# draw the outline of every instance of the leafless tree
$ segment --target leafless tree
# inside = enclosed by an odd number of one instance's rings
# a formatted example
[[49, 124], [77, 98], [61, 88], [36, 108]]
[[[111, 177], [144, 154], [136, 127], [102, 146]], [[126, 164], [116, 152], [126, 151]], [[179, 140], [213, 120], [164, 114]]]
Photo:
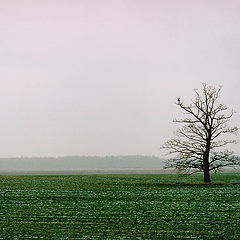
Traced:
[[173, 121], [184, 125], [176, 131], [175, 138], [169, 140], [163, 144], [162, 148], [167, 149], [169, 154], [173, 157], [168, 160], [166, 167], [175, 168], [181, 171], [189, 173], [200, 172], [204, 172], [204, 183], [211, 183], [210, 174], [211, 171], [217, 171], [227, 166], [234, 166], [239, 164], [239, 158], [234, 155], [232, 151], [225, 149], [225, 146], [232, 143], [236, 143], [236, 140], [225, 139], [225, 134], [236, 134], [239, 128], [235, 126], [233, 127], [229, 126], [229, 122], [235, 112], [229, 109], [226, 105], [219, 103], [219, 94], [221, 90], [221, 87], [210, 86], [204, 83], [202, 85], [202, 91], [194, 90], [195, 94], [195, 99], [187, 106], [180, 97], [177, 98], [176, 105], [182, 109], [185, 115], [182, 119], [176, 119]]

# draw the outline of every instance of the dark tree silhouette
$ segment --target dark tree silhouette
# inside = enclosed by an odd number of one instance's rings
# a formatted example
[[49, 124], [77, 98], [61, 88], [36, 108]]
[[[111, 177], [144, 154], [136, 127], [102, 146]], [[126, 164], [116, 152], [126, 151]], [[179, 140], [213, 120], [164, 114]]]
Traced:
[[195, 172], [204, 172], [204, 183], [211, 183], [210, 174], [211, 171], [217, 171], [227, 166], [234, 166], [240, 163], [238, 157], [234, 156], [233, 152], [225, 149], [225, 146], [231, 143], [235, 143], [235, 140], [225, 139], [223, 135], [230, 134], [236, 134], [238, 130], [238, 127], [233, 127], [229, 126], [229, 122], [234, 113], [233, 110], [229, 110], [227, 106], [219, 102], [219, 94], [221, 90], [221, 87], [208, 86], [207, 84], [203, 83], [202, 91], [194, 90], [195, 94], [195, 99], [187, 106], [180, 97], [177, 98], [176, 105], [182, 109], [185, 115], [185, 117], [181, 119], [175, 119], [174, 122], [183, 124], [182, 128], [177, 130], [175, 138], [169, 140], [163, 144], [162, 148], [168, 150], [168, 154], [172, 154], [174, 156], [168, 160], [166, 167], [175, 168], [181, 171], [191, 174]]

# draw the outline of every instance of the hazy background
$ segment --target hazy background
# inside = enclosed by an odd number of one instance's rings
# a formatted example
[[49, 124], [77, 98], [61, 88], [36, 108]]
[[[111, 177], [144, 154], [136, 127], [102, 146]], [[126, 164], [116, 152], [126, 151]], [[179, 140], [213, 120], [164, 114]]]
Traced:
[[[240, 0], [144, 0], [74, 0], [0, 0], [0, 152], [0, 157], [33, 156], [96, 155], [161, 155], [159, 148], [163, 142], [172, 136], [175, 125], [172, 120], [179, 112], [174, 103], [176, 97], [181, 96], [188, 101], [193, 95], [193, 88], [201, 88], [201, 82], [217, 85], [223, 85], [222, 100], [238, 112], [232, 122], [238, 125], [240, 117]], [[239, 144], [233, 148], [240, 154]]]

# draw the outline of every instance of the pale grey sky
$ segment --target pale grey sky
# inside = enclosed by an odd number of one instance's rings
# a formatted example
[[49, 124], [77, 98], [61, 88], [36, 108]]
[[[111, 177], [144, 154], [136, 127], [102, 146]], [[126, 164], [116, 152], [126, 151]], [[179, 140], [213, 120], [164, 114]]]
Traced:
[[[179, 112], [174, 103], [176, 97], [181, 96], [188, 101], [193, 95], [193, 88], [201, 88], [201, 82], [223, 86], [221, 99], [239, 113], [234, 116], [233, 123], [240, 123], [240, 0], [90, 0], [0, 0], [0, 104], [1, 108], [0, 129], [0, 157], [13, 156], [49, 156], [76, 155], [161, 154], [159, 148], [164, 141], [172, 137], [175, 126], [171, 121]], [[233, 148], [240, 154], [239, 144]]]

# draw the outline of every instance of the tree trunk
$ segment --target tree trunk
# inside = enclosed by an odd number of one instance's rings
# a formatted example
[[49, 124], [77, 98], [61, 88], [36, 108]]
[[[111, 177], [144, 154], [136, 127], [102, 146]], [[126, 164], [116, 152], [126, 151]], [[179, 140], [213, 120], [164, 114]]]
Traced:
[[211, 143], [210, 136], [207, 140], [206, 149], [204, 150], [206, 150], [203, 157], [204, 169], [204, 183], [211, 183], [210, 175], [209, 164], [210, 147]]
[[204, 174], [204, 183], [211, 183], [210, 174], [209, 167], [208, 165], [207, 169], [205, 165]]

